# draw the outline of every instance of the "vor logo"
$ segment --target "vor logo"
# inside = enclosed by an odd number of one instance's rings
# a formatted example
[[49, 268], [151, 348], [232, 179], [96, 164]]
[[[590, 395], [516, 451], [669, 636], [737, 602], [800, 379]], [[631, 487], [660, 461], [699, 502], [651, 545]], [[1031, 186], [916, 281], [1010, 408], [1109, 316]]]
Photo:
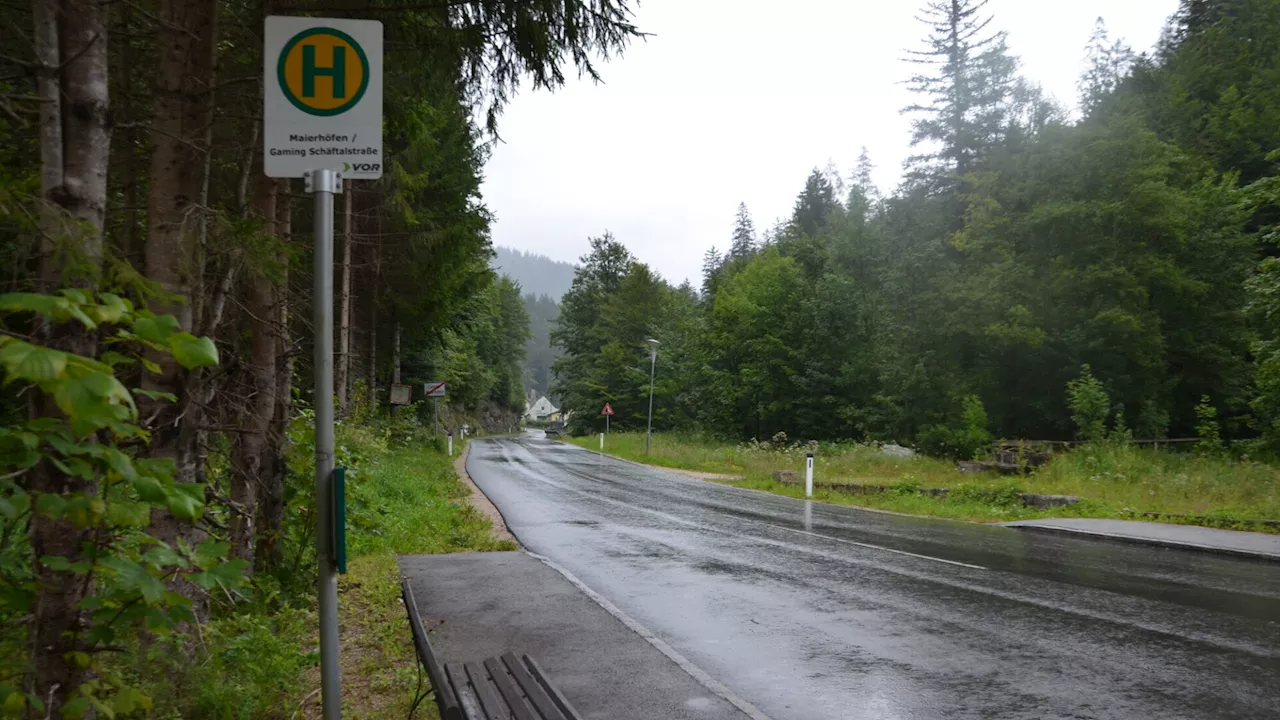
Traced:
[[278, 80], [285, 97], [302, 112], [317, 116], [333, 116], [342, 114], [356, 105], [367, 89], [370, 78], [370, 67], [365, 52], [351, 36], [332, 28], [311, 28], [297, 34], [287, 42], [278, 59]]

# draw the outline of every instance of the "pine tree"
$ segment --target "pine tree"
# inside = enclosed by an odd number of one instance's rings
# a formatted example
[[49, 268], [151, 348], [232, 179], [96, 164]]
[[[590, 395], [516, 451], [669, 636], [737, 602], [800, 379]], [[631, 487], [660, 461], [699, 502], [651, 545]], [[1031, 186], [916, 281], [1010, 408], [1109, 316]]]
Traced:
[[837, 207], [834, 189], [822, 172], [815, 168], [807, 179], [805, 188], [797, 198], [793, 214], [792, 225], [807, 235], [814, 236], [826, 225], [829, 213]]
[[702, 267], [703, 278], [702, 289], [703, 296], [709, 299], [714, 297], [724, 260], [715, 246], [711, 246], [704, 255]]
[[925, 98], [925, 102], [907, 107], [904, 111], [918, 116], [913, 122], [912, 145], [930, 144], [937, 148], [908, 159], [915, 179], [944, 184], [971, 171], [983, 152], [1002, 137], [1006, 128], [1007, 102], [1015, 88], [1017, 61], [1008, 54], [1005, 33], [987, 33], [992, 18], [981, 13], [988, 0], [930, 0], [918, 19], [929, 28], [925, 51], [910, 51], [909, 61], [932, 68], [909, 79], [910, 90]]
[[1134, 56], [1132, 49], [1121, 40], [1111, 41], [1103, 18], [1099, 17], [1096, 22], [1094, 31], [1086, 48], [1086, 57], [1087, 67], [1079, 80], [1080, 104], [1081, 112], [1086, 116], [1092, 115], [1106, 98], [1115, 91], [1133, 64]]
[[728, 255], [728, 259], [744, 259], [750, 257], [755, 250], [756, 242], [756, 234], [753, 222], [745, 203], [740, 203], [737, 210], [732, 242]]
[[875, 166], [872, 162], [867, 148], [863, 145], [854, 171], [850, 179], [850, 189], [847, 202], [847, 208], [851, 216], [864, 220], [879, 203], [881, 199], [880, 193], [872, 177], [872, 172]]

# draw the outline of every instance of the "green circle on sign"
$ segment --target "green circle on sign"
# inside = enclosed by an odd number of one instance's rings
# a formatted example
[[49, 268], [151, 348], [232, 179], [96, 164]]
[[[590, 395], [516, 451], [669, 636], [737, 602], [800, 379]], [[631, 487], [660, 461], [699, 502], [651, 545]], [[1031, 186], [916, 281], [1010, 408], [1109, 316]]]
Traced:
[[[297, 109], [314, 116], [334, 116], [344, 113], [359, 103], [368, 87], [371, 71], [367, 57], [362, 47], [349, 35], [333, 28], [317, 27], [302, 31], [289, 40], [280, 53], [277, 66], [277, 80], [282, 93]], [[320, 108], [312, 107], [294, 93], [288, 82], [286, 68], [291, 53], [301, 41], [316, 35], [327, 35], [337, 38], [349, 46], [355, 51], [361, 66], [361, 76], [359, 86], [348, 101], [339, 106], [331, 108]]]

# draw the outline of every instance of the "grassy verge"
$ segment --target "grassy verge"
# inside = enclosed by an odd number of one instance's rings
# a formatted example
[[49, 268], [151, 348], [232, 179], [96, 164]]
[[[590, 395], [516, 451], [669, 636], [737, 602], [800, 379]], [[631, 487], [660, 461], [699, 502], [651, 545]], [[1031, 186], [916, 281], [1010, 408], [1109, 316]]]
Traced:
[[[469, 491], [455, 474], [452, 459], [437, 444], [411, 439], [394, 448], [385, 433], [345, 428], [340, 434], [340, 458], [348, 467], [348, 573], [339, 578], [339, 598], [343, 717], [352, 719], [405, 717], [419, 687], [416, 660], [405, 610], [401, 601], [396, 555], [515, 549], [514, 543], [493, 539], [490, 522], [467, 503]], [[120, 669], [154, 699], [150, 717], [222, 720], [278, 720], [320, 717], [316, 613], [310, 583], [302, 576], [297, 589], [283, 590], [273, 577], [263, 577], [252, 599], [226, 609], [199, 630], [197, 648], [183, 635], [140, 642]], [[416, 718], [435, 718], [435, 706], [428, 701], [419, 706]], [[311, 559], [303, 558], [300, 573], [311, 573]]]
[[[343, 678], [344, 717], [355, 718], [405, 717], [417, 687], [416, 662], [406, 615], [401, 600], [396, 555], [516, 549], [512, 543], [491, 538], [491, 523], [467, 504], [468, 491], [455, 474], [450, 456], [429, 447], [413, 447], [393, 452], [376, 461], [351, 483], [352, 505], [351, 564], [339, 583]], [[434, 717], [434, 705], [419, 708], [420, 717]]]
[[[1210, 518], [1187, 521], [1231, 527], [1236, 519], [1280, 520], [1280, 470], [1265, 463], [1171, 453], [1120, 445], [1085, 447], [1057, 456], [1050, 464], [1027, 476], [961, 476], [953, 463], [924, 457], [893, 458], [872, 447], [851, 443], [819, 444], [814, 471], [818, 481], [889, 486], [887, 493], [857, 494], [818, 488], [814, 496], [822, 501], [906, 513], [987, 522], [1046, 517], [1101, 517], [1143, 519], [1142, 513], [1154, 512]], [[735, 445], [705, 437], [675, 434], [654, 435], [652, 453], [645, 457], [643, 433], [619, 433], [606, 438], [606, 452], [631, 460], [679, 469], [735, 475], [741, 478], [723, 483], [802, 498], [804, 488], [775, 482], [770, 475], [774, 470], [794, 470], [803, 475], [806, 447], [775, 448], [764, 444]], [[1077, 495], [1083, 501], [1070, 507], [1043, 509], [1023, 508], [1016, 492]], [[918, 494], [918, 488], [949, 488], [950, 495], [942, 499]], [[598, 435], [568, 440], [591, 450], [598, 450]], [[1272, 528], [1250, 525], [1246, 529], [1276, 531]]]

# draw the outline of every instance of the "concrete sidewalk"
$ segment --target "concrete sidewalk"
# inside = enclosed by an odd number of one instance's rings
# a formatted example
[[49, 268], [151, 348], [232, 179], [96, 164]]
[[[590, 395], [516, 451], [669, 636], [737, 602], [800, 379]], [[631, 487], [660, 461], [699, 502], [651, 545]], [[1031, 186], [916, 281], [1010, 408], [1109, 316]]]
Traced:
[[409, 579], [425, 629], [441, 664], [483, 660], [509, 651], [531, 655], [584, 719], [649, 720], [656, 718], [699, 720], [744, 720], [751, 717], [718, 693], [727, 690], [710, 688], [555, 570], [525, 551], [401, 556], [399, 562], [402, 575]]
[[1280, 535], [1209, 528], [1195, 526], [1122, 520], [1076, 518], [1055, 518], [1004, 523], [1006, 527], [1028, 530], [1083, 535], [1118, 541], [1211, 552], [1276, 561], [1280, 561]]

